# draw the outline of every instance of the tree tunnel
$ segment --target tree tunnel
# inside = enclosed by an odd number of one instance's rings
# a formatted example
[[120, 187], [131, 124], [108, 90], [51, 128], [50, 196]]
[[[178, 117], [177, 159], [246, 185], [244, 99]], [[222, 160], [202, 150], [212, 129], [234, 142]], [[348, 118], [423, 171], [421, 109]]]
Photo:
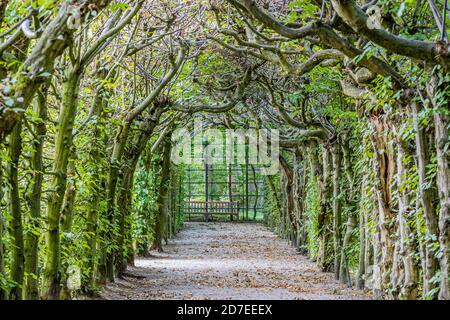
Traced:
[[[449, 1], [297, 0], [72, 0], [68, 1], [0, 0], [0, 300], [93, 298], [118, 287], [123, 278], [138, 285], [131, 294], [149, 298], [174, 297], [166, 267], [172, 265], [179, 271], [176, 283], [200, 277], [216, 294], [198, 291], [199, 297], [209, 298], [228, 293], [241, 297], [235, 289], [242, 285], [245, 294], [269, 298], [352, 298], [446, 300], [450, 299], [450, 139], [449, 90], [450, 46], [448, 40]], [[160, 270], [164, 282], [152, 283], [153, 270]], [[216, 276], [214, 283], [207, 283], [204, 274]], [[209, 271], [202, 259], [217, 266]], [[139, 289], [139, 283], [146, 283], [145, 295]]]

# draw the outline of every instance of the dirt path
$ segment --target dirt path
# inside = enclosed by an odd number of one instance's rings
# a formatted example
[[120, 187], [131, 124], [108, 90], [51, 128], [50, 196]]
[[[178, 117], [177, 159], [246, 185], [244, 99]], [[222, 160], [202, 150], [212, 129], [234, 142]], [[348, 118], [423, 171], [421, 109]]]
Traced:
[[334, 279], [332, 274], [320, 272], [313, 262], [298, 254], [296, 250], [262, 226], [257, 224], [243, 223], [186, 223], [182, 232], [166, 246], [164, 253], [152, 253], [153, 257], [136, 259], [136, 267], [129, 267], [129, 276], [110, 285], [103, 291], [102, 298], [107, 299], [368, 299], [369, 297], [360, 291], [348, 288]]

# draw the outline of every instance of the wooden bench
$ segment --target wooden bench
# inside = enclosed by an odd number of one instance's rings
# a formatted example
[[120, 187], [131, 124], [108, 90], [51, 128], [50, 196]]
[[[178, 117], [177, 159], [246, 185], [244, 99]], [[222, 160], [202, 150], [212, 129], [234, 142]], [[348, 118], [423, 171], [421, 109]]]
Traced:
[[233, 220], [233, 216], [239, 217], [239, 202], [223, 201], [186, 201], [184, 208], [184, 213], [188, 215], [190, 221], [191, 219], [191, 215], [203, 215], [207, 223], [210, 215], [230, 215], [230, 219]]

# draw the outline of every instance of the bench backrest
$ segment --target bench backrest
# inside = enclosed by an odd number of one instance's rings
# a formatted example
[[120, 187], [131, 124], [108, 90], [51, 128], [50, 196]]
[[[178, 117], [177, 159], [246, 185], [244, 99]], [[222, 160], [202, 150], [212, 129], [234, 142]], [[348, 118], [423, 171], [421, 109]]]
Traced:
[[184, 208], [184, 212], [188, 214], [239, 214], [239, 202], [225, 201], [186, 201]]

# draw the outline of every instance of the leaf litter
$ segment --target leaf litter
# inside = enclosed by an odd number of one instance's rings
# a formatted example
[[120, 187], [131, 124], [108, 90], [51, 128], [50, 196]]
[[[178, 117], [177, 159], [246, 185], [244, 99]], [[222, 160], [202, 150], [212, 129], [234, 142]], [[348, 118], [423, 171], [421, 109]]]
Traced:
[[219, 222], [209, 223], [187, 222], [181, 232], [165, 246], [163, 253], [154, 252], [148, 257], [137, 257], [133, 267], [129, 267], [123, 278], [107, 285], [100, 295], [102, 299], [234, 299], [281, 299], [304, 300], [319, 299], [330, 300], [371, 299], [370, 295], [354, 288], [350, 288], [334, 279], [334, 274], [321, 272], [318, 267], [286, 242], [275, 235], [262, 225], [254, 223], [233, 223]]

